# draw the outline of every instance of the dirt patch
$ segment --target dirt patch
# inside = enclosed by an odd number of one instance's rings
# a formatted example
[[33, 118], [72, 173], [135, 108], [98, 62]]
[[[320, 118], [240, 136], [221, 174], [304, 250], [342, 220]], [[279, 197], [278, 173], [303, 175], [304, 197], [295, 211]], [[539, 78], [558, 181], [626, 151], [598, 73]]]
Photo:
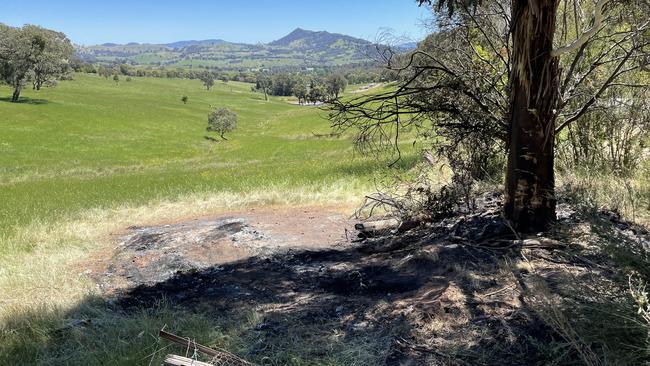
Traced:
[[367, 92], [380, 87], [384, 85], [383, 83], [370, 83], [355, 90], [351, 91], [351, 93], [358, 94]]
[[201, 218], [149, 226], [133, 226], [117, 236], [118, 244], [107, 252], [99, 253], [85, 264], [85, 272], [91, 276], [106, 294], [114, 295], [139, 285], [153, 284], [169, 279], [177, 273], [200, 270], [257, 256], [267, 256], [292, 249], [329, 248], [345, 245], [347, 232], [352, 226], [348, 218], [337, 209], [325, 207], [309, 207], [305, 208], [282, 208], [254, 209], [244, 212], [233, 212], [223, 216]]

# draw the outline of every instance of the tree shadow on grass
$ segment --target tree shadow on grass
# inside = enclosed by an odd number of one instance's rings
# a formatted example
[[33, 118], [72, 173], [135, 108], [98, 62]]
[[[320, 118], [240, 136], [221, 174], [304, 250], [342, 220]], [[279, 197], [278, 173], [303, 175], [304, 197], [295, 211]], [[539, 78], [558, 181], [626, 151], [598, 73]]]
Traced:
[[16, 102], [12, 102], [11, 97], [0, 97], [0, 102], [4, 102], [20, 104], [41, 105], [50, 103], [48, 100], [44, 99], [33, 98], [27, 97], [20, 97], [18, 101]]
[[[612, 339], [578, 337], [572, 346], [570, 329], [586, 332], [616, 324], [611, 310], [618, 302], [603, 296], [583, 298], [597, 293], [566, 285], [573, 283], [591, 287], [603, 282], [603, 272], [594, 276], [595, 267], [569, 259], [583, 252], [577, 247], [558, 254], [540, 250], [488, 250], [470, 243], [453, 243], [449, 241], [451, 230], [442, 223], [435, 227], [369, 242], [361, 246], [317, 251], [294, 250], [267, 256], [257, 256], [219, 266], [179, 273], [168, 279], [132, 288], [111, 298], [88, 298], [75, 309], [64, 311], [38, 309], [9, 318], [0, 335], [0, 361], [7, 365], [19, 360], [28, 364], [149, 364], [159, 364], [166, 353], [184, 354], [188, 350], [172, 347], [156, 338], [157, 331], [165, 325], [169, 331], [190, 337], [201, 344], [223, 348], [259, 364], [406, 365], [434, 364], [455, 365], [538, 365], [549, 364], [568, 365], [581, 363], [580, 347], [598, 355], [612, 348]], [[638, 326], [624, 334], [614, 332], [634, 346], [642, 344]], [[629, 359], [617, 358], [620, 350], [609, 361], [628, 364]], [[538, 294], [545, 294], [541, 302], [535, 301]], [[544, 313], [547, 299], [552, 309]]]

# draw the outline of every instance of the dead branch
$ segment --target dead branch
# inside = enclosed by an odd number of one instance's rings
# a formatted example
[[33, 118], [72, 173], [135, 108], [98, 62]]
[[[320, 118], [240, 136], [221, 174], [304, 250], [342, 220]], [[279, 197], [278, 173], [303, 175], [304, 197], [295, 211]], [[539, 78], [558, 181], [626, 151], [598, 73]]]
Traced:
[[219, 359], [220, 360], [227, 361], [231, 365], [251, 366], [255, 366], [255, 364], [248, 362], [229, 352], [224, 350], [216, 350], [197, 343], [189, 338], [186, 338], [172, 334], [161, 329], [158, 336], [169, 341], [175, 343], [188, 349], [192, 349], [202, 353]]
[[554, 57], [558, 57], [562, 55], [573, 51], [579, 48], [583, 45], [588, 42], [590, 38], [598, 32], [601, 28], [603, 24], [604, 19], [603, 8], [610, 0], [600, 0], [595, 4], [594, 17], [594, 22], [592, 27], [581, 34], [575, 41], [568, 45], [559, 48], [552, 51], [551, 55]]

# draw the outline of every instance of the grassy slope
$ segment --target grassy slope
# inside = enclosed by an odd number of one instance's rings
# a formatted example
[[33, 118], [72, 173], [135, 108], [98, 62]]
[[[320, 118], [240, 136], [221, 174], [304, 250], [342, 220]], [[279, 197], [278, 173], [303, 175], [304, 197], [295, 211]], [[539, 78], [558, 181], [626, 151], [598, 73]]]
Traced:
[[[217, 329], [236, 327], [229, 333], [235, 343], [240, 342], [236, 333], [257, 321], [253, 310], [242, 310], [251, 316], [237, 325], [171, 309], [127, 315], [117, 313], [100, 298], [93, 282], [79, 274], [78, 264], [94, 252], [111, 246], [111, 234], [128, 226], [216, 212], [233, 207], [279, 203], [340, 202], [356, 198], [371, 185], [371, 177], [388, 162], [354, 155], [349, 139], [315, 138], [312, 132], [327, 133], [330, 126], [319, 109], [292, 105], [281, 99], [264, 100], [245, 83], [217, 83], [212, 91], [203, 90], [199, 81], [138, 78], [118, 84], [93, 75], [76, 75], [74, 80], [39, 92], [25, 91], [23, 104], [10, 103], [3, 97], [11, 93], [5, 85], [0, 88], [0, 235], [0, 364], [121, 364], [146, 363], [152, 334], [164, 324], [195, 333], [200, 339], [220, 338]], [[239, 114], [239, 127], [226, 143], [214, 143], [204, 139], [207, 113], [211, 106], [227, 106]], [[60, 329], [72, 319], [91, 317], [98, 326], [92, 330], [60, 337]], [[187, 106], [180, 101], [182, 94], [190, 97]], [[278, 354], [279, 359], [293, 358], [295, 354]], [[138, 341], [115, 342], [118, 338]]]
[[[282, 100], [264, 101], [261, 95], [251, 92], [249, 85], [241, 83], [218, 83], [212, 91], [202, 90], [199, 81], [144, 78], [116, 83], [96, 76], [76, 75], [75, 81], [64, 82], [57, 88], [25, 92], [26, 103], [14, 104], [0, 100], [0, 129], [3, 133], [0, 137], [0, 230], [6, 242], [16, 228], [35, 222], [49, 222], [67, 218], [85, 209], [101, 207], [109, 208], [124, 204], [137, 205], [161, 198], [169, 199], [189, 193], [223, 191], [242, 192], [276, 186], [289, 187], [323, 185], [342, 180], [359, 183], [382, 164], [354, 156], [348, 139], [314, 139], [311, 132], [328, 132], [328, 123], [317, 109], [290, 105]], [[227, 143], [215, 143], [204, 139], [207, 113], [211, 106], [228, 106], [239, 115], [239, 127]], [[190, 98], [186, 106], [179, 100], [183, 94]], [[0, 86], [0, 94], [10, 94], [8, 88]]]

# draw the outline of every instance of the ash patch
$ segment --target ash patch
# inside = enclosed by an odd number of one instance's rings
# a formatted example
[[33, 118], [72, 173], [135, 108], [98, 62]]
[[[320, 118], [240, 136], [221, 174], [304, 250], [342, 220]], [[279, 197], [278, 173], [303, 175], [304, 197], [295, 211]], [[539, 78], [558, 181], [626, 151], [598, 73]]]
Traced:
[[251, 255], [253, 249], [271, 244], [271, 239], [248, 224], [246, 220], [241, 218], [225, 218], [214, 220], [196, 220], [182, 223], [147, 227], [131, 227], [128, 234], [122, 238], [117, 251], [111, 260], [105, 272], [100, 274], [96, 280], [101, 289], [110, 293], [122, 288], [128, 288], [140, 285], [157, 283], [167, 280], [179, 272], [197, 271]]
[[263, 240], [264, 236], [260, 233], [249, 226], [244, 220], [233, 218], [231, 219], [197, 221], [177, 224], [152, 227], [132, 228], [132, 233], [126, 236], [121, 243], [125, 249], [138, 252], [163, 249], [180, 248], [187, 245], [196, 244], [206, 245], [213, 244], [224, 238], [230, 237], [233, 242], [239, 242], [247, 240]]

